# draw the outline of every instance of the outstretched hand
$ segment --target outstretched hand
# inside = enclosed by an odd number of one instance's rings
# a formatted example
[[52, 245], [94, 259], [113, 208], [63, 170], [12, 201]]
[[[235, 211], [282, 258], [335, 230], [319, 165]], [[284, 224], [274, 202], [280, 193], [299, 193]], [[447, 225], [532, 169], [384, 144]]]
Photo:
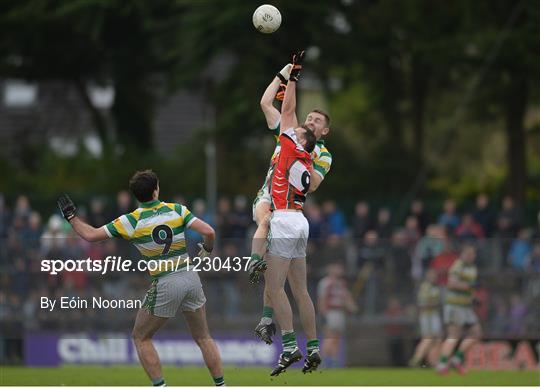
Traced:
[[305, 54], [305, 50], [303, 50], [296, 52], [292, 57], [292, 69], [290, 75], [290, 80], [296, 82], [299, 80], [299, 76], [302, 69], [302, 65], [304, 60]]
[[57, 199], [57, 204], [63, 216], [68, 222], [73, 218], [76, 216], [76, 206], [67, 194], [63, 194]]

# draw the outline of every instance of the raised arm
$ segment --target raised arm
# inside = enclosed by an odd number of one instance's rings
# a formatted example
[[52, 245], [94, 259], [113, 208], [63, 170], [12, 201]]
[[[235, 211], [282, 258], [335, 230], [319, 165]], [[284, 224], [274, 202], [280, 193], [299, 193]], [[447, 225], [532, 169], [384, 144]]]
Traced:
[[79, 218], [76, 214], [76, 207], [68, 195], [64, 194], [58, 198], [57, 203], [64, 217], [70, 224], [76, 233], [86, 241], [93, 242], [105, 240], [109, 238], [106, 231], [103, 227], [96, 228], [88, 224]]
[[284, 89], [289, 78], [292, 65], [288, 63], [280, 72], [279, 71], [266, 89], [261, 99], [260, 104], [262, 110], [265, 116], [267, 122], [268, 128], [275, 129], [280, 120], [280, 112], [276, 108], [273, 103], [274, 99], [280, 88], [283, 84]]
[[300, 51], [293, 55], [293, 59], [292, 68], [288, 84], [285, 93], [285, 95], [281, 110], [281, 122], [280, 133], [281, 133], [289, 128], [298, 126], [296, 115], [296, 84], [299, 79], [300, 72], [302, 68], [302, 64], [305, 53], [305, 51]]
[[298, 126], [295, 110], [296, 110], [296, 82], [289, 82], [289, 83], [286, 89], [284, 100], [282, 105], [281, 114], [281, 120], [280, 133], [282, 133], [286, 130], [292, 127], [295, 128]]

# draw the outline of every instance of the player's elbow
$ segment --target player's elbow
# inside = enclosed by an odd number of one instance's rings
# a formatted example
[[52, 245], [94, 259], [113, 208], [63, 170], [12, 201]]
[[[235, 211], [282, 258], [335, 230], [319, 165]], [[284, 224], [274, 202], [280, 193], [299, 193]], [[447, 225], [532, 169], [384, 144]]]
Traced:
[[101, 239], [97, 230], [92, 230], [94, 231], [89, 232], [82, 236], [82, 238], [88, 242], [97, 242], [101, 240]]
[[269, 100], [263, 96], [260, 101], [260, 106], [263, 112], [266, 112], [272, 104], [271, 105], [271, 101], [267, 101]]
[[215, 232], [214, 228], [207, 224], [206, 224], [202, 231], [201, 232], [202, 235], [208, 238], [210, 238], [214, 239], [215, 237]]
[[262, 111], [266, 118], [267, 117], [273, 117], [271, 116], [270, 116], [275, 109], [271, 101], [265, 100], [263, 97], [260, 102], [260, 106]]

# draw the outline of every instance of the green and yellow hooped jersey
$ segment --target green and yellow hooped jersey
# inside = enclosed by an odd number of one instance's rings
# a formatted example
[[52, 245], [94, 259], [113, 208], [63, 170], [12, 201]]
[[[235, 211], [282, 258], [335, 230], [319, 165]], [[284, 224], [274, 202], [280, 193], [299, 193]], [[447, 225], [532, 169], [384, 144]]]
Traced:
[[[312, 153], [313, 166], [313, 170], [320, 175], [323, 180], [330, 170], [332, 162], [332, 156], [325, 145], [323, 140], [319, 139]], [[273, 132], [276, 140], [276, 146], [274, 149], [271, 159], [270, 166], [265, 179], [265, 182], [261, 190], [265, 190], [269, 179], [272, 174], [274, 163], [280, 153], [281, 145], [279, 140], [280, 128], [280, 123], [278, 123], [276, 127], [270, 130]]]
[[313, 166], [313, 170], [320, 175], [323, 180], [327, 174], [330, 170], [332, 162], [332, 156], [326, 147], [323, 140], [319, 139], [317, 142], [313, 152], [312, 151]]
[[158, 261], [148, 268], [153, 278], [178, 270], [186, 269], [188, 262], [188, 256], [184, 231], [196, 218], [185, 206], [173, 203], [167, 203], [157, 200], [141, 203], [139, 208], [128, 214], [123, 215], [103, 226], [109, 237], [117, 237], [125, 239], [133, 244], [147, 261]]
[[446, 303], [463, 306], [472, 306], [473, 298], [473, 287], [476, 283], [477, 277], [477, 267], [473, 264], [466, 264], [463, 260], [459, 259], [454, 262], [449, 271], [449, 278], [453, 277], [462, 282], [468, 283], [471, 287], [471, 289], [467, 291], [459, 290], [448, 288], [446, 295]]
[[417, 297], [417, 302], [418, 306], [425, 312], [437, 311], [440, 305], [441, 301], [441, 295], [440, 288], [435, 284], [425, 281], [420, 285]]

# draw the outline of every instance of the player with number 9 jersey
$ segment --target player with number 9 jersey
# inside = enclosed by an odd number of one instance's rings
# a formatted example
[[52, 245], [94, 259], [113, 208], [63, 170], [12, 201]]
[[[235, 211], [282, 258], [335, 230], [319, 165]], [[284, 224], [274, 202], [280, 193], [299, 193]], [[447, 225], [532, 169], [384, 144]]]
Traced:
[[299, 144], [294, 129], [290, 128], [280, 135], [281, 149], [272, 171], [269, 190], [271, 195], [272, 210], [284, 210], [289, 209], [302, 210], [310, 184], [312, 161], [311, 155]]
[[147, 261], [155, 261], [154, 265], [149, 266], [149, 272], [153, 279], [177, 270], [178, 271], [186, 270], [188, 263], [188, 256], [186, 246], [185, 231], [197, 218], [183, 205], [156, 200], [142, 203], [139, 208], [128, 214], [123, 215], [102, 227], [109, 237], [119, 237], [132, 243]]
[[302, 211], [310, 185], [312, 165], [311, 152], [315, 145], [316, 139], [314, 133], [304, 126], [296, 128], [289, 128], [280, 134], [281, 150], [273, 168], [269, 189], [271, 196], [272, 215], [270, 221], [269, 254], [287, 259], [300, 258], [305, 257], [309, 228], [308, 222]]
[[[63, 216], [70, 224], [78, 235], [90, 243], [114, 237], [125, 239], [135, 245], [142, 255], [152, 276], [152, 283], [137, 314], [133, 330], [133, 339], [140, 362], [154, 386], [166, 386], [157, 352], [152, 342], [152, 336], [164, 325], [167, 320], [176, 316], [177, 312], [181, 310], [193, 337], [199, 346], [206, 364], [216, 385], [225, 386], [219, 351], [208, 330], [205, 307], [206, 299], [198, 273], [188, 270], [189, 259], [186, 248], [185, 229], [190, 228], [203, 235], [203, 243], [199, 244], [201, 257], [209, 256], [213, 248], [215, 233], [212, 227], [196, 217], [183, 205], [159, 201], [159, 181], [157, 175], [151, 170], [137, 171], [130, 180], [130, 190], [141, 205], [132, 212], [121, 216], [109, 223], [100, 227], [93, 227], [77, 216], [75, 203], [65, 194], [59, 197], [57, 203]], [[206, 339], [201, 343], [200, 338]]]

